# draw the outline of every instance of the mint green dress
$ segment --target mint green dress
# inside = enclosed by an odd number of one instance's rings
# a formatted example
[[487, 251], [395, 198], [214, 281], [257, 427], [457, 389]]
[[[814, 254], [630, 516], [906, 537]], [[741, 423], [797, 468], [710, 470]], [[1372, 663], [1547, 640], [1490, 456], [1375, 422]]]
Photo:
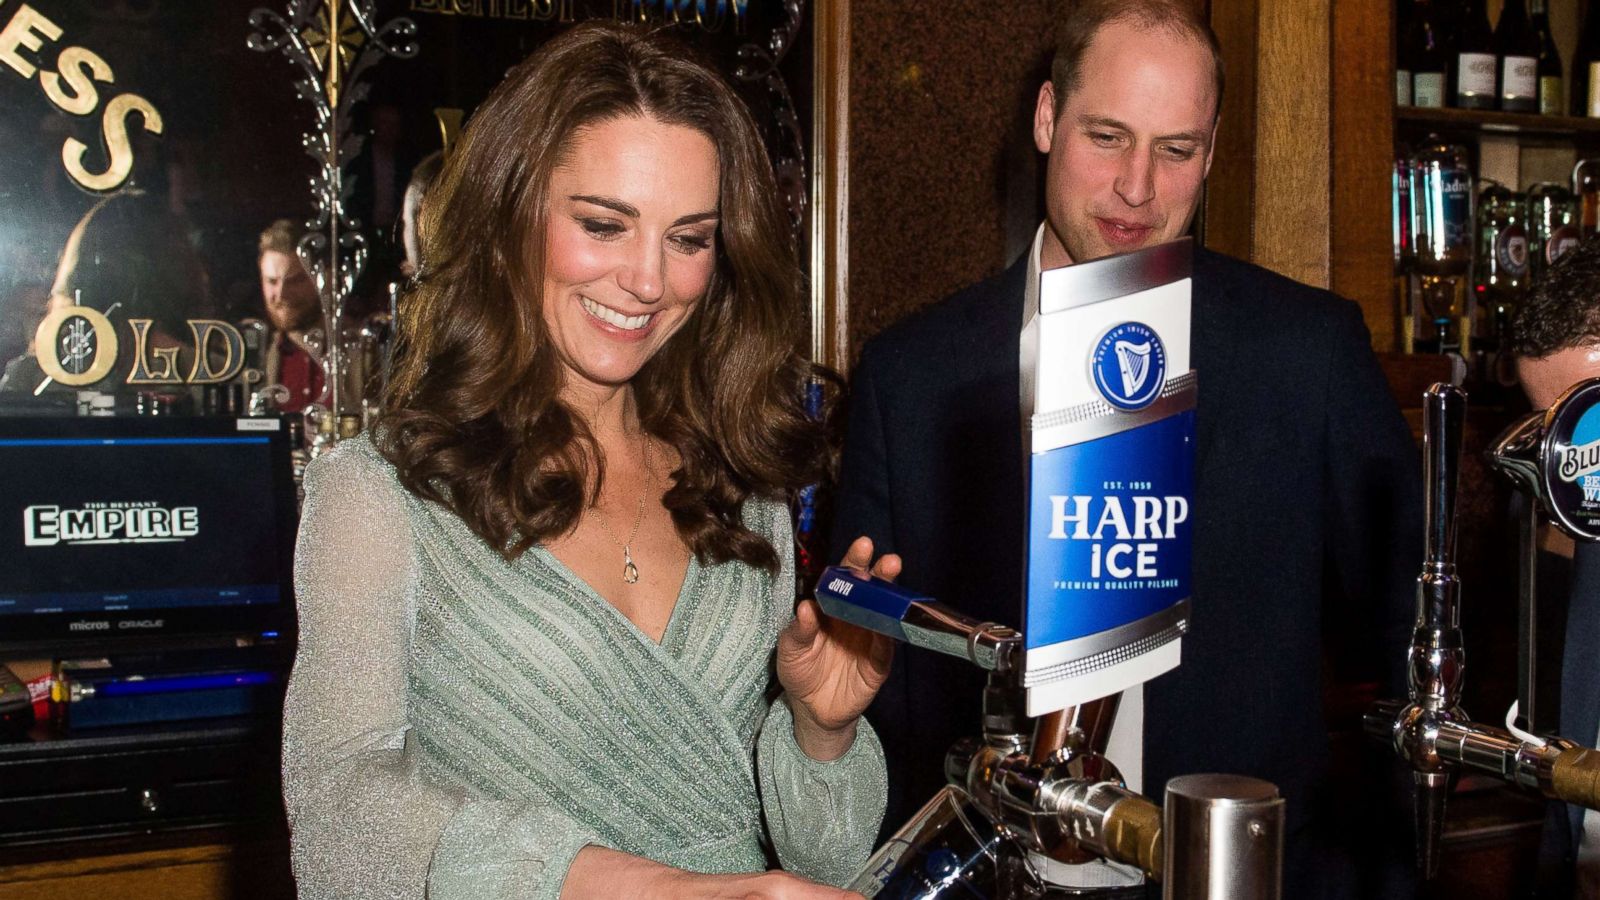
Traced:
[[766, 869], [769, 850], [786, 870], [841, 885], [865, 862], [883, 812], [886, 787], [881, 747], [864, 719], [852, 749], [834, 762], [816, 762], [799, 751], [772, 666], [777, 635], [792, 617], [791, 526], [781, 503], [751, 500], [744, 511], [746, 524], [772, 541], [785, 565], [776, 578], [738, 562], [705, 567], [691, 559], [675, 609], [658, 645], [541, 547], [507, 563], [446, 509], [407, 493], [369, 441], [347, 441], [309, 465], [295, 576], [300, 614], [300, 647], [286, 698], [283, 771], [295, 873], [301, 898], [556, 898], [573, 857], [587, 844], [608, 847], [700, 873], [750, 872]]

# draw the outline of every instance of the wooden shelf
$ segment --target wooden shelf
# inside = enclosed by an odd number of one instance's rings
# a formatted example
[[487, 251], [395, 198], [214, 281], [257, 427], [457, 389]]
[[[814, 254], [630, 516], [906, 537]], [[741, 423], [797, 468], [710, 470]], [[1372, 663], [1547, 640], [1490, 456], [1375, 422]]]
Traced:
[[1396, 121], [1402, 126], [1425, 127], [1457, 132], [1468, 131], [1483, 133], [1570, 138], [1600, 139], [1600, 118], [1590, 118], [1449, 108], [1396, 107]]

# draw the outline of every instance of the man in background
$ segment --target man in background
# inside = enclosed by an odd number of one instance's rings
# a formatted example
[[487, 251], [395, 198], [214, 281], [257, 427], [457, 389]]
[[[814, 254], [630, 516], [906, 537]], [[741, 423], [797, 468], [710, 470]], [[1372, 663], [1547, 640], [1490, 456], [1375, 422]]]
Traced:
[[[325, 384], [320, 359], [323, 336], [321, 307], [315, 284], [297, 254], [297, 245], [304, 232], [290, 219], [278, 219], [259, 236], [258, 263], [263, 301], [271, 329], [265, 357], [265, 384], [282, 384], [289, 391], [289, 398], [278, 407], [284, 412], [299, 412], [321, 396]], [[312, 339], [308, 340], [308, 332], [314, 332]]]
[[[1565, 255], [1532, 285], [1513, 321], [1512, 349], [1523, 388], [1535, 410], [1549, 408], [1571, 385], [1600, 375], [1600, 241], [1590, 239]], [[1600, 545], [1576, 541], [1547, 524], [1540, 538], [1540, 591], [1552, 591], [1565, 607], [1558, 728], [1561, 735], [1591, 748], [1600, 742]], [[1553, 801], [1546, 819], [1540, 854], [1540, 898], [1600, 898], [1600, 814]]]
[[[1373, 637], [1360, 663], [1398, 692], [1422, 545], [1420, 460], [1376, 362], [1359, 307], [1244, 262], [1197, 249], [1194, 257], [1192, 355], [1198, 379], [1192, 627], [1178, 669], [1124, 694], [1107, 754], [1134, 788], [1159, 801], [1169, 778], [1186, 773], [1237, 772], [1274, 782], [1287, 799], [1285, 898], [1405, 896], [1409, 890], [1404, 838], [1381, 833], [1409, 817], [1374, 813], [1388, 782], [1380, 775], [1362, 792], [1340, 791], [1329, 780], [1328, 724], [1323, 714], [1324, 617], [1340, 617]], [[1030, 251], [1002, 274], [917, 313], [869, 341], [855, 370], [833, 555], [862, 533], [905, 561], [901, 582], [980, 619], [1019, 625], [1025, 563], [1023, 447], [1019, 403], [1019, 336], [1036, 307], [1040, 271], [1152, 246], [1185, 236], [1197, 210], [1213, 153], [1223, 85], [1220, 50], [1203, 16], [1179, 2], [1069, 2], [1062, 5], [1052, 78], [1039, 89], [1032, 137], [1046, 161], [1046, 217]], [[983, 673], [963, 660], [903, 649], [870, 714], [889, 759], [890, 804], [885, 827], [896, 828], [943, 783], [942, 756], [956, 738], [978, 732]], [[1077, 886], [1128, 885], [1128, 873], [1087, 868], [1051, 872], [1056, 882]]]

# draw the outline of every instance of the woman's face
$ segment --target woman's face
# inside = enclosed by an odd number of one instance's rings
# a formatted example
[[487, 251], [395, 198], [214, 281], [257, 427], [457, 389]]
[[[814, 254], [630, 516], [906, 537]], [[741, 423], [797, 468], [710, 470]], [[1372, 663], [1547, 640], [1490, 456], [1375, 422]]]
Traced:
[[719, 202], [718, 152], [710, 139], [699, 131], [642, 117], [626, 117], [592, 125], [575, 132], [564, 163], [552, 172], [548, 199], [543, 314], [555, 350], [567, 371], [569, 388], [618, 386], [627, 383], [687, 319], [709, 285], [715, 265]]

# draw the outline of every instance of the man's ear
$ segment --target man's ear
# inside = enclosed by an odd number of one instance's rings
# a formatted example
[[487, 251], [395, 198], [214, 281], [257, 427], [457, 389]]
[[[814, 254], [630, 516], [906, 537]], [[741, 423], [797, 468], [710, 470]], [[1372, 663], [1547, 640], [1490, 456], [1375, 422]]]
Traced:
[[1202, 177], [1208, 177], [1212, 162], [1217, 141], [1218, 134], [1220, 133], [1220, 112], [1213, 124], [1213, 127], [1206, 153], [1205, 166], [1205, 175]]
[[1042, 153], [1050, 154], [1055, 126], [1055, 96], [1052, 82], [1046, 80], [1041, 86], [1036, 105], [1033, 130], [1036, 148]]

